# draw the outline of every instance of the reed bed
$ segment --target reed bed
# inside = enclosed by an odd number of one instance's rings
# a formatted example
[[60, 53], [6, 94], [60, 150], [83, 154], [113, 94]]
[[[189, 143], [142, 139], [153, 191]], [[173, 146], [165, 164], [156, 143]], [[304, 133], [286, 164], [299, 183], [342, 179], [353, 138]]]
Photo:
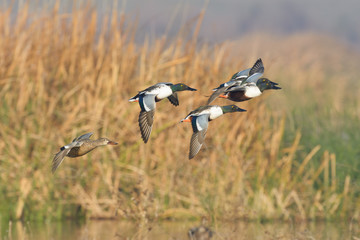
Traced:
[[[293, 124], [292, 104], [307, 102], [306, 98], [295, 99], [287, 104], [292, 96], [274, 91], [259, 99], [239, 104], [249, 112], [226, 115], [210, 123], [205, 145], [193, 161], [187, 159], [190, 139], [192, 132], [190, 125], [178, 123], [188, 112], [205, 103], [212, 88], [229, 79], [234, 72], [249, 67], [257, 57], [263, 57], [269, 76], [298, 95], [307, 88], [324, 84], [328, 77], [322, 64], [316, 65], [317, 58], [303, 59], [283, 65], [288, 59], [274, 59], [271, 54], [261, 55], [259, 45], [243, 54], [234, 54], [233, 42], [211, 45], [198, 41], [197, 36], [203, 13], [198, 14], [197, 22], [185, 25], [178, 35], [171, 38], [164, 36], [153, 39], [147, 38], [141, 43], [134, 41], [138, 30], [135, 23], [127, 22], [126, 17], [114, 10], [111, 17], [100, 18], [95, 10], [89, 7], [74, 8], [72, 13], [60, 14], [56, 5], [51, 12], [37, 16], [31, 15], [26, 5], [18, 10], [15, 21], [11, 20], [11, 9], [0, 10], [0, 164], [1, 216], [13, 219], [36, 219], [86, 216], [92, 218], [126, 218], [142, 220], [197, 218], [204, 216], [214, 219], [328, 219], [340, 217], [359, 218], [359, 187], [353, 184], [352, 176], [339, 174], [336, 154], [324, 149], [320, 141], [306, 148], [301, 143], [304, 131]], [[198, 92], [180, 92], [180, 107], [174, 107], [165, 101], [158, 103], [152, 135], [147, 145], [142, 142], [137, 124], [139, 105], [126, 101], [140, 90], [158, 82], [182, 82], [198, 89]], [[78, 159], [65, 159], [54, 176], [50, 171], [53, 154], [75, 137], [91, 130], [97, 138], [103, 136], [119, 142], [117, 147], [102, 148]], [[309, 64], [312, 82], [297, 75]], [[340, 89], [338, 98], [345, 97], [346, 89]], [[224, 100], [216, 100], [219, 105], [231, 104]], [[359, 117], [358, 112], [350, 112], [355, 120]], [[335, 105], [335, 110], [342, 107]]]

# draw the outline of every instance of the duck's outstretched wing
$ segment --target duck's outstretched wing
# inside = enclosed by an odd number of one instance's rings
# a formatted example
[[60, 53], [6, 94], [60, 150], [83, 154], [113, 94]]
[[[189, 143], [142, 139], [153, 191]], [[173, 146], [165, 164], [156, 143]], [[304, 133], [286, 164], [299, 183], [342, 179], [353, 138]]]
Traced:
[[89, 139], [93, 134], [94, 133], [90, 132], [75, 138], [71, 143], [64, 146], [60, 148], [60, 150], [55, 156], [53, 159], [52, 164], [52, 173], [54, 173], [59, 166], [67, 155], [71, 150], [71, 149], [75, 147], [79, 147], [83, 144], [83, 140]]
[[193, 134], [191, 138], [190, 144], [189, 159], [192, 159], [200, 150], [204, 142], [208, 126], [209, 118], [209, 114], [205, 114], [203, 115], [197, 116], [193, 116], [191, 121], [193, 130]]
[[227, 90], [230, 86], [223, 86], [223, 87], [216, 89], [216, 91], [210, 96], [208, 100], [207, 105], [210, 105], [213, 101]]
[[190, 147], [189, 155], [189, 159], [191, 159], [195, 157], [195, 156], [200, 150], [204, 141], [206, 134], [207, 129], [194, 133], [193, 134], [191, 138]]
[[148, 140], [151, 133], [154, 117], [156, 105], [155, 100], [155, 95], [153, 94], [143, 94], [139, 96], [139, 102], [141, 109], [138, 120], [142, 138], [146, 144]]
[[58, 152], [55, 156], [53, 160], [51, 169], [52, 173], [55, 173], [56, 170], [60, 165], [64, 159], [68, 154], [71, 150], [71, 149], [77, 145], [77, 143], [78, 142], [74, 141], [73, 142], [60, 148], [60, 152]]
[[241, 80], [246, 79], [249, 75], [249, 71], [250, 73], [251, 68], [247, 69], [246, 69], [238, 72], [234, 74], [231, 78], [231, 80]]
[[179, 104], [178, 96], [176, 92], [174, 93], [168, 97], [168, 99], [171, 103], [172, 104], [175, 106], [178, 106]]
[[246, 69], [238, 72], [234, 74], [228, 82], [220, 85], [219, 87], [214, 89], [215, 92], [210, 96], [207, 103], [208, 105], [218, 97], [222, 94], [226, 92], [231, 87], [235, 85], [240, 85], [245, 83], [246, 82], [251, 81], [255, 81], [255, 82], [263, 75], [264, 71], [264, 67], [261, 58], [259, 58], [255, 63], [252, 68]]
[[52, 162], [52, 173], [55, 173], [56, 170], [62, 162], [69, 152], [70, 152], [71, 148], [63, 148], [65, 147], [61, 148], [64, 150], [59, 151], [55, 156]]
[[141, 111], [139, 115], [139, 119], [138, 120], [141, 133], [141, 136], [145, 144], [146, 143], [147, 143], [149, 139], [152, 129], [152, 128], [154, 117], [155, 110], [150, 110], [152, 111]]
[[248, 75], [250, 76], [256, 73], [262, 73], [263, 75], [264, 71], [264, 68], [263, 63], [260, 57], [258, 60], [257, 58], [257, 60], [253, 66], [250, 70]]
[[89, 132], [91, 133], [87, 133], [76, 138], [71, 142], [73, 142], [83, 140], [85, 139], [89, 139], [93, 134], [93, 132]]
[[264, 70], [263, 62], [262, 61], [260, 57], [255, 63], [252, 68], [251, 68], [249, 72], [249, 76], [246, 80], [242, 82], [242, 86], [243, 85], [246, 83], [256, 83], [259, 78], [263, 76]]
[[152, 94], [141, 94], [139, 97], [139, 104], [141, 108], [141, 111], [150, 111], [155, 109], [156, 107], [155, 99], [156, 95]]
[[[241, 85], [236, 85], [230, 88], [226, 91], [226, 93], [233, 92], [241, 91], [245, 91], [246, 87], [246, 86], [253, 85], [252, 83], [248, 83], [243, 85], [239, 84]], [[256, 87], [256, 84], [255, 85]]]
[[255, 73], [253, 74], [246, 79], [246, 80], [242, 82], [242, 86], [243, 85], [247, 83], [256, 83], [258, 79], [260, 79], [261, 76], [262, 78], [263, 73]]

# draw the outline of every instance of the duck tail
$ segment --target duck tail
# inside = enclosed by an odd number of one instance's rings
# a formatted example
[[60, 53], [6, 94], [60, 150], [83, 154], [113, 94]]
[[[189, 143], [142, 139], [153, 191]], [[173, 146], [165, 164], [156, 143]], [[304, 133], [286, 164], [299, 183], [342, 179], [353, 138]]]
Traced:
[[139, 98], [139, 94], [137, 94], [137, 95], [133, 97], [128, 100], [130, 102], [138, 102]]

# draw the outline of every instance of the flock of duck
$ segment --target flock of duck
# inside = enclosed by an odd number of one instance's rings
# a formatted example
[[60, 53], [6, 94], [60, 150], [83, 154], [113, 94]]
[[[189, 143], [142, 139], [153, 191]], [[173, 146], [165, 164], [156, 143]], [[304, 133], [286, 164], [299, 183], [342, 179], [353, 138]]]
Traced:
[[[211, 121], [226, 113], [247, 111], [234, 105], [219, 106], [217, 105], [210, 105], [217, 97], [224, 98], [232, 101], [239, 102], [246, 101], [261, 95], [264, 90], [273, 89], [281, 89], [277, 83], [273, 82], [266, 78], [262, 78], [264, 71], [263, 61], [259, 58], [251, 68], [235, 73], [230, 80], [213, 89], [214, 93], [208, 98], [207, 105], [202, 106], [192, 111], [183, 119], [179, 122], [191, 122], [193, 132], [190, 143], [189, 159], [193, 159], [200, 150], [204, 142], [209, 123]], [[140, 92], [135, 96], [129, 99], [130, 102], [138, 102], [141, 110], [138, 119], [142, 140], [146, 143], [148, 142], [152, 129], [156, 107], [156, 103], [166, 98], [175, 106], [179, 106], [178, 91], [195, 91], [197, 90], [182, 83], [175, 84], [169, 83], [158, 83]], [[54, 156], [52, 167], [53, 174], [66, 156], [72, 158], [81, 156], [100, 146], [109, 145], [116, 145], [117, 143], [106, 138], [100, 138], [96, 140], [89, 140], [93, 133], [87, 133], [74, 139], [71, 143], [61, 147], [59, 152]]]

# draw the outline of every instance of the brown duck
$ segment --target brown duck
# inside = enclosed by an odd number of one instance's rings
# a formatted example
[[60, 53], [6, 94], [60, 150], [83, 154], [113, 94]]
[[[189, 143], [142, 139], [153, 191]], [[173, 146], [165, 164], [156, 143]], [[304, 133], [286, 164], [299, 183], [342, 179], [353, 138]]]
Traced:
[[52, 172], [54, 173], [61, 163], [66, 156], [69, 157], [73, 158], [82, 156], [96, 148], [100, 146], [109, 145], [115, 145], [119, 144], [106, 138], [100, 138], [96, 140], [91, 140], [90, 137], [94, 134], [91, 132], [86, 134], [85, 134], [78, 137], [74, 139], [71, 143], [64, 146], [60, 148], [60, 150], [55, 156], [52, 163]]
[[204, 226], [198, 226], [200, 227], [195, 227], [190, 229], [188, 232], [188, 236], [190, 240], [210, 240], [213, 236], [214, 232], [213, 232], [208, 228]]

